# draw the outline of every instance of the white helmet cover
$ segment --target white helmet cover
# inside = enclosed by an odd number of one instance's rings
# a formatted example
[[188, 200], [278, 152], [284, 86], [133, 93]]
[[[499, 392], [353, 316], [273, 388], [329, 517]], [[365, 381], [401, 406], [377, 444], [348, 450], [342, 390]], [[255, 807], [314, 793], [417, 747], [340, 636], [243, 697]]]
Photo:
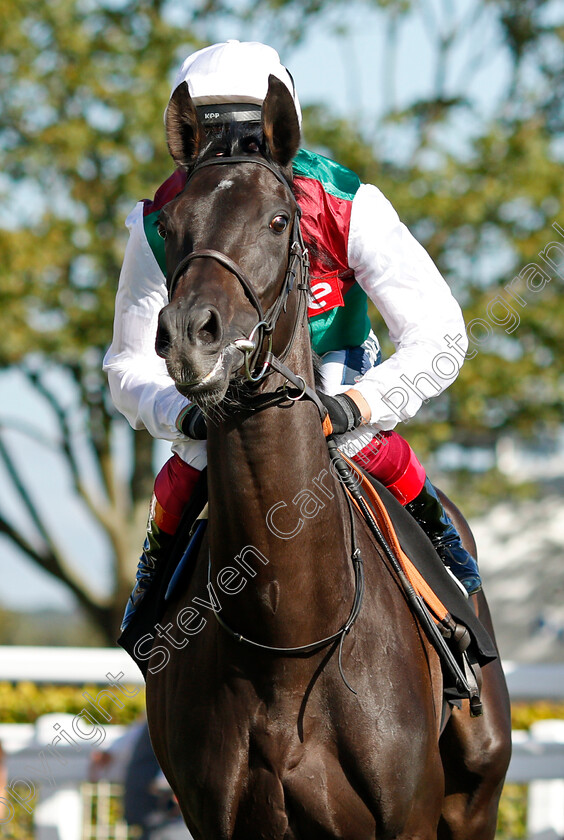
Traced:
[[301, 126], [301, 110], [293, 80], [289, 72], [281, 63], [278, 53], [271, 47], [258, 42], [244, 42], [230, 40], [224, 43], [215, 44], [193, 53], [185, 59], [175, 78], [171, 94], [182, 82], [186, 81], [193, 100], [203, 124], [224, 123], [229, 120], [260, 120], [260, 108], [267, 92], [269, 74], [274, 75], [284, 83], [292, 95]]

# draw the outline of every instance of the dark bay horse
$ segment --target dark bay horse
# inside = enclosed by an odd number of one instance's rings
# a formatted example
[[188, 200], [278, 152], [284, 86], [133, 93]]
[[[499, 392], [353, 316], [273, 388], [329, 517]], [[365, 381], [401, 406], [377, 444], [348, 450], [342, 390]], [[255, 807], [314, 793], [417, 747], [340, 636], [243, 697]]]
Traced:
[[[352, 512], [331, 469], [317, 405], [310, 399], [288, 400], [315, 386], [296, 224], [297, 205], [291, 190], [291, 162], [299, 144], [299, 128], [292, 101], [283, 84], [271, 77], [260, 129], [206, 139], [185, 85], [176, 91], [167, 111], [167, 139], [174, 161], [190, 171], [186, 189], [164, 209], [160, 223], [165, 238], [170, 304], [161, 312], [157, 346], [179, 391], [201, 406], [208, 415], [209, 523], [188, 588], [170, 601], [154, 647], [155, 658], [147, 678], [147, 708], [152, 740], [158, 760], [177, 796], [188, 827], [197, 840], [293, 840], [393, 838], [400, 840], [490, 840], [494, 837], [497, 805], [508, 760], [508, 707], [501, 667], [495, 661], [484, 669], [484, 716], [470, 719], [467, 708], [455, 710], [441, 736], [442, 680], [438, 656], [422, 631], [373, 537]], [[357, 597], [357, 548], [364, 559], [366, 584], [363, 605], [349, 633], [341, 633]], [[286, 377], [262, 365], [270, 340], [272, 353], [299, 377], [285, 393]], [[267, 650], [305, 646], [336, 634], [331, 643], [295, 653]], [[237, 641], [236, 634], [256, 642], [255, 646]], [[479, 608], [488, 614], [482, 594]]]

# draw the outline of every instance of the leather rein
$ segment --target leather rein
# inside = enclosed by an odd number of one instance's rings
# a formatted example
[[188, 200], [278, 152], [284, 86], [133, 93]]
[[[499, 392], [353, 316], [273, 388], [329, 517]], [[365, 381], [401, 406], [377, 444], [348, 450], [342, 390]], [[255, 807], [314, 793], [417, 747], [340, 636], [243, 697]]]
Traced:
[[[213, 613], [221, 628], [237, 642], [274, 655], [306, 656], [335, 643], [339, 648], [338, 665], [342, 679], [351, 692], [356, 693], [345, 677], [342, 664], [342, 653], [344, 641], [361, 611], [364, 592], [364, 566], [360, 550], [357, 545], [353, 506], [354, 502], [398, 577], [407, 599], [445, 665], [453, 675], [457, 684], [468, 696], [475, 715], [482, 713], [479, 692], [472, 669], [465, 666], [464, 673], [449, 648], [441, 631], [431, 618], [428, 609], [407, 578], [356, 483], [331, 434], [332, 428], [325, 408], [314, 390], [272, 353], [272, 335], [281, 312], [286, 311], [287, 299], [295, 284], [300, 296], [297, 315], [289, 342], [280, 356], [285, 359], [291, 349], [309, 289], [309, 259], [300, 228], [300, 212], [287, 179], [271, 164], [263, 158], [236, 156], [213, 158], [199, 163], [190, 174], [188, 180], [200, 169], [207, 166], [250, 163], [267, 168], [290, 192], [295, 208], [288, 264], [280, 292], [274, 303], [265, 313], [252, 283], [238, 264], [222, 252], [211, 249], [196, 250], [184, 257], [174, 271], [169, 288], [169, 299], [178, 280], [192, 260], [203, 258], [213, 259], [225, 266], [238, 280], [257, 313], [258, 321], [247, 338], [235, 340], [234, 345], [244, 353], [245, 378], [253, 385], [275, 370], [298, 389], [297, 396], [290, 396], [285, 388], [278, 393], [247, 396], [254, 401], [254, 411], [282, 404], [287, 400], [309, 399], [317, 406], [327, 440], [329, 454], [334, 471], [343, 487], [349, 510], [351, 539], [351, 559], [354, 571], [355, 591], [349, 617], [337, 631], [328, 636], [308, 644], [292, 647], [277, 647], [263, 644], [248, 638], [233, 630], [212, 606]], [[267, 336], [268, 348], [258, 375], [253, 372]], [[208, 585], [211, 585], [211, 556], [208, 563]], [[261, 398], [260, 404], [256, 403], [257, 397]]]
[[[245, 156], [211, 158], [196, 165], [189, 175], [186, 184], [200, 169], [215, 165], [250, 164], [259, 165], [268, 169], [289, 192], [295, 205], [288, 264], [280, 292], [271, 307], [265, 312], [253, 285], [238, 263], [222, 252], [212, 249], [201, 249], [190, 252], [176, 266], [168, 287], [170, 301], [179, 278], [194, 259], [212, 259], [224, 266], [236, 277], [257, 314], [258, 320], [247, 338], [238, 339], [233, 342], [244, 355], [244, 378], [255, 385], [272, 372], [278, 372], [298, 390], [297, 396], [290, 396], [285, 389], [278, 395], [263, 403], [264, 408], [280, 404], [288, 399], [296, 401], [306, 397], [316, 405], [327, 437], [331, 430], [326, 409], [313, 388], [307, 385], [304, 379], [289, 369], [282, 361], [289, 353], [295, 338], [302, 308], [306, 303], [306, 297], [309, 291], [309, 259], [300, 228], [300, 211], [289, 183], [282, 173], [265, 159]], [[215, 618], [224, 631], [236, 641], [266, 652], [290, 656], [305, 656], [322, 649], [334, 642], [339, 644], [339, 668], [343, 681], [352, 692], [357, 694], [347, 681], [342, 669], [342, 650], [344, 641], [361, 610], [364, 592], [364, 570], [361, 552], [357, 545], [353, 511], [349, 493], [345, 492], [349, 510], [351, 530], [351, 557], [355, 580], [355, 591], [349, 616], [342, 626], [329, 636], [308, 644], [292, 647], [278, 647], [262, 644], [233, 630], [213, 607]], [[295, 285], [300, 295], [299, 308], [289, 342], [279, 358], [272, 353], [272, 337], [280, 314], [286, 310], [288, 297]], [[254, 373], [266, 337], [269, 343], [260, 370]], [[208, 582], [211, 583], [211, 556], [208, 565]], [[329, 451], [334, 462], [336, 457]]]

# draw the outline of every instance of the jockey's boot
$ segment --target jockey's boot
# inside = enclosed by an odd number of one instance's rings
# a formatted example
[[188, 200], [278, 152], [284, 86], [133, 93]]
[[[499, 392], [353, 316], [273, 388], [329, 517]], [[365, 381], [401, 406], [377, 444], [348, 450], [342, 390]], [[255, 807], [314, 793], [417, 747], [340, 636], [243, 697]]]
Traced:
[[159, 528], [153, 516], [153, 504], [147, 526], [146, 536], [136, 573], [136, 581], [127, 603], [121, 625], [122, 633], [130, 622], [135, 612], [151, 586], [159, 561], [165, 556], [174, 538], [174, 534], [168, 534]]
[[431, 481], [426, 477], [423, 487], [418, 495], [411, 501], [405, 505], [406, 510], [412, 515], [428, 536], [444, 564], [461, 584], [469, 595], [476, 593], [481, 589], [481, 580], [476, 559], [464, 548], [459, 533], [444, 508]]
[[152, 584], [158, 565], [167, 555], [171, 547], [184, 510], [191, 497], [201, 472], [183, 461], [175, 454], [164, 464], [155, 481], [154, 492], [151, 502], [145, 541], [137, 568], [135, 585], [127, 603], [121, 627], [123, 633]]

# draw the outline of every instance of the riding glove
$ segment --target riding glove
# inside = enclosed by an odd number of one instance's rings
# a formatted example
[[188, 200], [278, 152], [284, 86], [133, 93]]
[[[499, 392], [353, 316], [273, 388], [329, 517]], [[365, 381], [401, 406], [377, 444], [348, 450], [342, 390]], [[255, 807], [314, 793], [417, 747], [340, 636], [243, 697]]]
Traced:
[[185, 435], [195, 440], [207, 440], [207, 427], [205, 417], [201, 409], [193, 404], [189, 404], [180, 414], [177, 420], [177, 428]]
[[343, 434], [357, 428], [362, 422], [362, 415], [360, 410], [355, 401], [346, 394], [341, 394], [334, 396], [330, 396], [319, 391], [317, 393], [321, 401], [327, 410], [333, 427], [333, 433], [337, 435]]

